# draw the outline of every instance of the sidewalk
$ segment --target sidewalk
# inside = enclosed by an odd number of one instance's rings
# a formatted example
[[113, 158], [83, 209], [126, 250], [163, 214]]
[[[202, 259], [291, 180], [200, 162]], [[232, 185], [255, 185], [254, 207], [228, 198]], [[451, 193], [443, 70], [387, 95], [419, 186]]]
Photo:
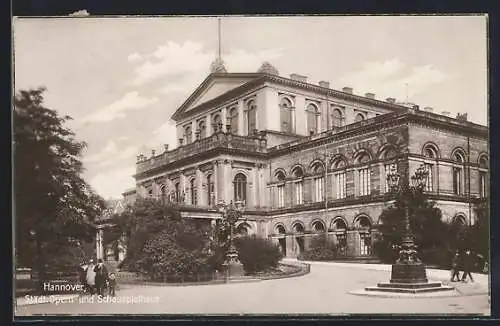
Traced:
[[[451, 271], [438, 269], [428, 268], [427, 271], [427, 277], [431, 280], [441, 281], [443, 284], [453, 286], [461, 293], [465, 295], [472, 295], [488, 293], [489, 291], [489, 275], [486, 274], [472, 273], [475, 282], [461, 283], [463, 282], [450, 282]], [[312, 265], [333, 265], [337, 267], [361, 269], [369, 270], [384, 271], [390, 273], [392, 269], [392, 265], [386, 264], [370, 264], [352, 263], [340, 262], [302, 261], [295, 258], [284, 258], [282, 262], [300, 262]]]

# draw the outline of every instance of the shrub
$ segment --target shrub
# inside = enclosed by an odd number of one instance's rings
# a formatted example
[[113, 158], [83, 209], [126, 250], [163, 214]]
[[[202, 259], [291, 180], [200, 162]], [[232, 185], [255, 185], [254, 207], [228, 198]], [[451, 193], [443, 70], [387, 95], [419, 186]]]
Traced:
[[315, 236], [311, 241], [310, 248], [300, 254], [298, 258], [302, 260], [321, 261], [326, 261], [335, 260], [338, 256], [337, 247], [333, 241], [327, 239], [325, 235]]
[[235, 244], [238, 250], [240, 262], [243, 264], [244, 269], [247, 274], [251, 274], [268, 270], [277, 266], [282, 257], [279, 247], [270, 240], [254, 236], [244, 237], [235, 239]]

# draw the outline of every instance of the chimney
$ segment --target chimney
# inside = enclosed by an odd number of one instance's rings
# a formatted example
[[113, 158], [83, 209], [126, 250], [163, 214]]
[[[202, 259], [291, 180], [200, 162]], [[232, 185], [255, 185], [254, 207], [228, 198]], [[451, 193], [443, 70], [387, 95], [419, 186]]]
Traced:
[[396, 99], [394, 98], [388, 97], [387, 99], [386, 97], [386, 102], [394, 104], [396, 103]]
[[442, 110], [441, 115], [446, 116], [448, 116], [448, 118], [451, 114], [451, 112], [447, 111], [443, 111]]
[[167, 144], [162, 145], [164, 146], [164, 150], [165, 152], [169, 150], [168, 149], [169, 145]]
[[366, 93], [365, 96], [366, 98], [375, 99], [375, 94], [373, 93]]
[[319, 86], [326, 88], [329, 88], [330, 87], [330, 83], [327, 81], [319, 81]]
[[431, 107], [424, 107], [423, 110], [427, 112], [433, 112], [433, 108]]
[[342, 91], [346, 93], [353, 94], [353, 88], [349, 87], [344, 87], [343, 86]]
[[307, 82], [307, 78], [308, 77], [304, 76], [294, 73], [295, 74], [291, 74], [290, 77], [293, 81], [294, 80], [306, 83]]

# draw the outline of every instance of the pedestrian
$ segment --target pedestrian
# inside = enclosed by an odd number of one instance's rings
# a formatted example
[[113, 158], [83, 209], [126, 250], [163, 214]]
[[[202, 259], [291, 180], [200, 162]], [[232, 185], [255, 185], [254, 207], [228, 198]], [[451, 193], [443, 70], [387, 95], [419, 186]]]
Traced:
[[88, 285], [89, 292], [92, 296], [94, 294], [95, 290], [95, 278], [96, 274], [94, 270], [95, 267], [94, 260], [91, 259], [89, 262], [87, 269], [86, 277], [86, 281]]
[[[459, 273], [460, 267], [459, 268], [460, 260], [460, 256], [458, 251], [457, 251], [452, 259], [451, 268], [452, 274], [451, 278], [451, 282], [460, 281], [460, 277]], [[455, 279], [456, 277], [456, 281]]]
[[467, 250], [465, 253], [463, 260], [464, 264], [464, 269], [462, 277], [462, 282], [466, 282], [467, 275], [468, 277], [469, 275], [471, 282], [474, 282], [471, 272], [473, 268], [474, 263], [473, 260], [473, 255], [472, 255], [470, 250]]
[[112, 271], [109, 275], [108, 280], [108, 287], [109, 295], [113, 296], [113, 297], [115, 296], [116, 280], [116, 274], [113, 272]]
[[80, 265], [78, 269], [79, 277], [80, 284], [84, 286], [83, 287], [84, 292], [88, 292], [88, 285], [86, 279], [86, 277], [88, 265], [83, 261]]
[[99, 259], [98, 262], [97, 267], [96, 265], [94, 269], [95, 275], [95, 285], [97, 290], [97, 294], [102, 296], [104, 291], [105, 286], [108, 279], [108, 271], [106, 267], [103, 263], [103, 259]]

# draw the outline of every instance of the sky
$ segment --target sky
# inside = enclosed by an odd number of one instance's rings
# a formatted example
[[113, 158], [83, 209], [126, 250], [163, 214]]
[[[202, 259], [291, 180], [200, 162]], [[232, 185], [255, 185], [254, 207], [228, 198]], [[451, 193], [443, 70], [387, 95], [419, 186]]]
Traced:
[[[70, 115], [74, 119], [67, 125], [76, 132], [76, 138], [88, 143], [82, 159], [85, 168], [84, 177], [104, 199], [120, 198], [123, 191], [135, 186], [134, 178], [136, 155], [160, 149], [167, 143], [172, 148], [176, 146], [175, 128], [170, 116], [206, 77], [217, 52], [217, 17], [124, 17], [116, 18], [96, 17], [68, 18], [15, 18], [14, 23], [14, 91], [46, 86], [45, 105], [63, 115]], [[255, 72], [264, 61], [269, 61], [285, 78], [294, 73], [307, 76], [309, 82], [330, 81], [332, 88], [352, 87], [355, 94], [375, 93], [380, 100], [389, 97], [433, 108], [436, 113], [447, 111], [454, 117], [458, 113], [467, 113], [470, 121], [484, 125], [488, 123], [487, 78], [487, 21], [485, 16], [298, 16], [290, 17], [224, 16], [222, 20], [222, 57], [229, 72]]]

